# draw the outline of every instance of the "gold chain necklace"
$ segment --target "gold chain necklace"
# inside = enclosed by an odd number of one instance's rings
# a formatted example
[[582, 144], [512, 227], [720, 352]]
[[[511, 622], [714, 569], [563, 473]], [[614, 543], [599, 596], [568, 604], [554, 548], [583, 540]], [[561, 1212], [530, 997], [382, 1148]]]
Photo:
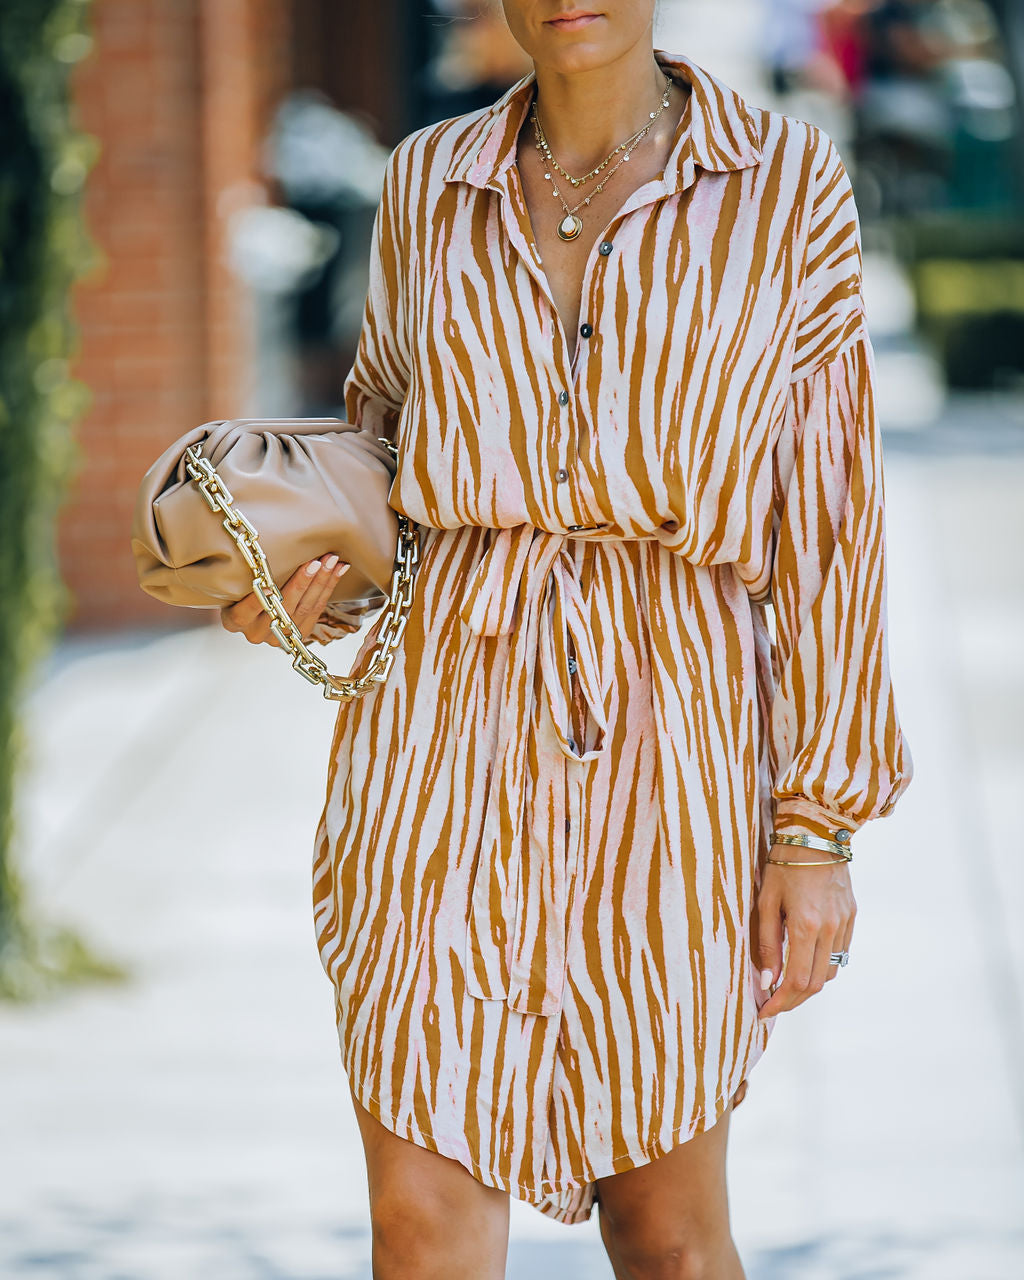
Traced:
[[[649, 122], [630, 137], [620, 144], [598, 165], [588, 173], [579, 178], [573, 177], [559, 164], [552, 153], [540, 123], [539, 112], [535, 116], [540, 141], [544, 154], [552, 167], [564, 176], [574, 187], [579, 186], [598, 174], [618, 152], [630, 146], [652, 127], [653, 123], [669, 104], [668, 95], [673, 83], [670, 77], [666, 77], [666, 85], [662, 99], [662, 104], [658, 111], [649, 113]], [[533, 105], [536, 109], [536, 98]]]
[[591, 194], [570, 208], [556, 185], [550, 172], [544, 172], [545, 179], [552, 182], [552, 192], [562, 203], [565, 215], [558, 224], [557, 233], [562, 240], [568, 241], [577, 238], [582, 229], [582, 221], [576, 211], [589, 203], [603, 188], [607, 182], [622, 163], [629, 160], [631, 153], [654, 125], [659, 116], [669, 106], [669, 94], [673, 81], [666, 75], [666, 85], [659, 110], [651, 113], [648, 123], [615, 148], [603, 161], [587, 174], [578, 179], [567, 173], [554, 158], [541, 125], [535, 96], [530, 114], [534, 125], [537, 147], [543, 161], [565, 176], [573, 186], [579, 186], [599, 174], [619, 152], [624, 152], [621, 158]]

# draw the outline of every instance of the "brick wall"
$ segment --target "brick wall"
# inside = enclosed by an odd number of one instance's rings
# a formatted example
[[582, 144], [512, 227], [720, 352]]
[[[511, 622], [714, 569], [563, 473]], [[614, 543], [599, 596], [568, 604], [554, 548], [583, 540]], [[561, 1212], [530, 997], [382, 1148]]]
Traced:
[[63, 575], [76, 600], [71, 626], [80, 629], [136, 624], [181, 624], [207, 615], [160, 606], [139, 590], [128, 543], [131, 514], [139, 479], [149, 464], [177, 435], [198, 422], [244, 412], [249, 355], [245, 294], [224, 266], [225, 227], [232, 210], [257, 197], [257, 150], [268, 112], [287, 84], [289, 50], [286, 0], [93, 0], [94, 51], [77, 69], [73, 91], [80, 125], [99, 139], [103, 150], [87, 184], [85, 212], [91, 235], [105, 258], [103, 267], [75, 290], [81, 345], [74, 372], [93, 389], [93, 405], [78, 430], [81, 466], [61, 522], [59, 542]]

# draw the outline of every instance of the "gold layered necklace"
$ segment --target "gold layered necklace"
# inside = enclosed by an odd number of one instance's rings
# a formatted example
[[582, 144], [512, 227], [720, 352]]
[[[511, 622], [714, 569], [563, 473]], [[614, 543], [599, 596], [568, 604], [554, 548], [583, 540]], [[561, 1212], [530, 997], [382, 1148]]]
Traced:
[[[611, 153], [588, 173], [578, 178], [571, 175], [557, 162], [550, 149], [539, 118], [536, 95], [532, 103], [531, 118], [534, 126], [536, 145], [543, 161], [547, 167], [544, 176], [552, 185], [553, 195], [558, 198], [564, 208], [564, 216], [557, 226], [557, 234], [563, 241], [571, 241], [578, 237], [584, 224], [576, 211], [590, 203], [591, 199], [597, 196], [621, 164], [628, 161], [632, 152], [643, 139], [669, 104], [669, 94], [673, 81], [668, 75], [659, 110], [650, 112], [649, 121], [639, 130], [617, 146]], [[621, 157], [597, 187], [574, 207], [570, 208], [555, 183], [551, 170], [555, 170], [566, 178], [573, 187], [578, 187], [600, 174], [615, 157], [621, 153]]]

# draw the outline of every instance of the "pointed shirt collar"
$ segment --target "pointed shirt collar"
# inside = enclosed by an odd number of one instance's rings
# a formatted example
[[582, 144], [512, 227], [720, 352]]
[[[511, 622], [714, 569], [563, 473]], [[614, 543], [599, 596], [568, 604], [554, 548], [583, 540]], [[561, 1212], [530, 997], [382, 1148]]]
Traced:
[[[655, 59], [672, 78], [691, 87], [664, 170], [665, 194], [684, 189], [693, 179], [694, 166], [718, 172], [742, 169], [758, 163], [763, 156], [755, 114], [740, 95], [685, 56], [654, 49]], [[514, 84], [474, 122], [458, 144], [444, 175], [444, 181], [464, 181], [476, 186], [501, 188], [500, 179], [516, 159], [516, 140], [534, 96], [535, 73], [533, 69]]]

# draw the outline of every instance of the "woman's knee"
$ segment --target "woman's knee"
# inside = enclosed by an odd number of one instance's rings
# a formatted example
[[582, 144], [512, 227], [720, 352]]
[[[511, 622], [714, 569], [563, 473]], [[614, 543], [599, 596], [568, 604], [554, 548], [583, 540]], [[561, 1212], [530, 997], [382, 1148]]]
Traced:
[[373, 1273], [376, 1280], [432, 1280], [434, 1276], [450, 1280], [499, 1280], [503, 1277], [508, 1238], [509, 1194], [481, 1183], [457, 1161], [397, 1135], [361, 1106], [352, 1094], [365, 1149], [373, 1242]]
[[724, 1274], [721, 1267], [723, 1252], [731, 1248], [730, 1241], [709, 1237], [695, 1228], [691, 1231], [664, 1221], [655, 1221], [645, 1215], [643, 1219], [617, 1223], [606, 1221], [602, 1233], [619, 1280], [718, 1280]]
[[442, 1179], [441, 1185], [419, 1173], [407, 1177], [387, 1176], [371, 1193], [371, 1215], [373, 1250], [373, 1273], [376, 1280], [452, 1280], [458, 1278], [487, 1280], [504, 1276], [508, 1231], [508, 1197], [500, 1191], [477, 1184], [456, 1187]]
[[371, 1214], [374, 1272], [375, 1277], [427, 1276], [440, 1275], [443, 1262], [445, 1222], [450, 1222], [450, 1207], [446, 1197], [438, 1195], [434, 1189], [415, 1179], [403, 1182], [394, 1179], [371, 1194]]
[[725, 1167], [726, 1122], [706, 1131], [657, 1159], [598, 1182], [598, 1208], [601, 1233], [619, 1280], [735, 1280], [742, 1275], [731, 1234]]

